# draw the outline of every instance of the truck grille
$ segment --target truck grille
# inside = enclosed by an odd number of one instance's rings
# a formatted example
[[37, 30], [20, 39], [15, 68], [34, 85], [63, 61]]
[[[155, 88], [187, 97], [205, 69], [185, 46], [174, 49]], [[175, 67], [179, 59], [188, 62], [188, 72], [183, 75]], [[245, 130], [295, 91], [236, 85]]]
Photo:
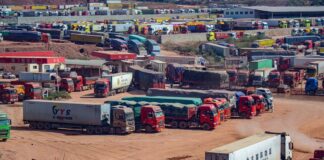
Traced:
[[160, 121], [158, 125], [161, 127], [165, 126], [164, 125], [164, 121]]
[[6, 136], [8, 132], [7, 130], [0, 130], [0, 136]]

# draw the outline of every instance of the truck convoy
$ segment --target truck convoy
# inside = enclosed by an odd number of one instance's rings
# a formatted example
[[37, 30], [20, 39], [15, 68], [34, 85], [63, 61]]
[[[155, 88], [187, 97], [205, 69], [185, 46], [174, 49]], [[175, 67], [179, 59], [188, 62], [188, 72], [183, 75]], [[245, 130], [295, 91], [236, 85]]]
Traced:
[[114, 95], [117, 93], [126, 92], [128, 89], [132, 81], [133, 75], [132, 73], [124, 72], [126, 73], [122, 73], [110, 74], [100, 79], [95, 82], [94, 89], [95, 97], [105, 97], [110, 95]]
[[7, 141], [10, 137], [11, 124], [11, 120], [9, 119], [7, 114], [1, 111], [0, 112], [0, 140], [5, 141]]
[[287, 133], [282, 133], [264, 132], [266, 133], [258, 134], [254, 135], [237, 141], [205, 152], [205, 160], [251, 160], [265, 159], [274, 160], [292, 160], [293, 156], [293, 143], [291, 138]]
[[29, 128], [35, 129], [46, 130], [62, 128], [77, 128], [82, 130], [85, 130], [87, 134], [102, 134], [106, 133], [115, 134], [124, 134], [133, 132], [135, 129], [134, 115], [132, 109], [124, 106], [113, 106], [113, 107], [109, 104], [78, 103], [76, 102], [48, 101], [42, 100], [27, 100], [23, 102], [23, 120], [25, 124], [29, 124]]

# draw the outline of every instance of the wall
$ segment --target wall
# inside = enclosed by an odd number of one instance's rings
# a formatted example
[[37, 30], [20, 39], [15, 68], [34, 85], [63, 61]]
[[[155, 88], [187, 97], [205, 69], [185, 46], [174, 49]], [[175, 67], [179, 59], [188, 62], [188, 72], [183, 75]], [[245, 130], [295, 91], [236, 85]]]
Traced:
[[236, 18], [234, 19], [241, 18], [255, 18], [255, 14], [254, 10], [250, 9], [242, 8], [233, 8], [231, 9], [225, 10], [224, 13], [224, 17], [227, 18]]
[[178, 17], [176, 16], [185, 17], [196, 17], [200, 15], [202, 16], [206, 16], [209, 14], [203, 13], [188, 13], [184, 14], [163, 14], [143, 15], [118, 15], [98, 16], [58, 16], [38, 17], [18, 17], [18, 23], [21, 24], [25, 23], [29, 24], [39, 22], [46, 22], [65, 21], [94, 21], [113, 20], [122, 20], [137, 19], [141, 19], [145, 18], [147, 19], [161, 17]]

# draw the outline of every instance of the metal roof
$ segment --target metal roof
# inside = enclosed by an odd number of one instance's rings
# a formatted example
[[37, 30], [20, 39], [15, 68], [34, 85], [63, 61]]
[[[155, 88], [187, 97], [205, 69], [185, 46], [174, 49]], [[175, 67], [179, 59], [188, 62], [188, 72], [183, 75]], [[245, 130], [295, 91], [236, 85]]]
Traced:
[[261, 11], [274, 12], [324, 12], [324, 6], [245, 6], [240, 8], [243, 8], [257, 10]]
[[88, 60], [72, 59], [66, 59], [65, 62], [66, 65], [74, 65], [89, 66], [95, 66], [100, 67], [104, 65], [105, 62], [106, 64], [106, 61], [104, 60]]

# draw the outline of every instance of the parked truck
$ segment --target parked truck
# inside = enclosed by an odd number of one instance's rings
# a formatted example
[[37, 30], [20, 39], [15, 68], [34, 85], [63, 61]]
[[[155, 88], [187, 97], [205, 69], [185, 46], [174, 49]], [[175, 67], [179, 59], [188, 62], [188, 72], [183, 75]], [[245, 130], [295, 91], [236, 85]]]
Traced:
[[267, 85], [269, 75], [271, 71], [276, 70], [273, 68], [266, 68], [262, 69], [258, 69], [253, 72], [253, 76], [252, 83], [253, 86], [263, 86]]
[[270, 39], [264, 39], [260, 40], [256, 40], [255, 42], [253, 42], [251, 47], [253, 48], [266, 47], [272, 47], [274, 45], [275, 41], [276, 40]]
[[67, 102], [55, 101], [35, 100], [28, 100], [23, 102], [23, 120], [25, 124], [29, 124], [29, 128], [35, 129], [46, 130], [62, 128], [78, 128], [82, 130], [85, 130], [87, 134], [101, 134], [105, 133], [118, 134], [124, 134], [133, 132], [135, 129], [134, 115], [132, 109], [128, 108], [124, 106], [115, 106], [113, 107], [109, 104], [99, 104], [87, 103]]
[[283, 84], [290, 86], [292, 88], [296, 87], [297, 85], [301, 83], [304, 78], [304, 71], [302, 70], [289, 70], [283, 73]]
[[0, 112], [0, 139], [3, 141], [7, 141], [10, 137], [11, 124], [11, 120], [9, 118], [7, 114], [1, 111]]
[[5, 85], [0, 85], [0, 101], [4, 104], [9, 104], [7, 103], [15, 104], [13, 103], [18, 102], [18, 95], [16, 89], [8, 87], [3, 86]]
[[39, 83], [31, 82], [17, 81], [13, 81], [12, 80], [11, 85], [15, 86], [16, 85], [23, 85], [24, 87], [24, 93], [25, 91], [24, 99], [42, 99], [42, 87]]
[[277, 70], [273, 70], [269, 73], [268, 80], [268, 86], [273, 88], [277, 88], [280, 84], [281, 83], [281, 79], [280, 72]]
[[150, 88], [165, 88], [165, 77], [163, 72], [157, 72], [139, 67], [140, 66], [134, 65], [136, 66], [130, 66], [129, 68], [133, 73], [134, 79], [133, 77], [132, 85], [137, 88], [145, 91], [149, 89]]
[[106, 38], [109, 38], [102, 35], [85, 34], [81, 34], [73, 33], [70, 35], [70, 41], [77, 43], [84, 44], [95, 44], [99, 46], [105, 46], [106, 44]]
[[156, 41], [149, 39], [144, 43], [144, 44], [147, 51], [149, 55], [155, 56], [160, 55], [160, 50], [161, 50], [159, 45]]
[[320, 77], [320, 78], [324, 77], [324, 61], [316, 61], [308, 63], [308, 65], [306, 71], [306, 76], [309, 77]]
[[264, 132], [266, 133], [258, 134], [254, 135], [237, 141], [208, 151], [205, 154], [205, 160], [243, 160], [241, 159], [248, 160], [264, 159], [275, 160], [292, 160], [293, 156], [293, 143], [291, 138], [288, 134], [284, 133]]
[[237, 99], [237, 103], [235, 108], [232, 108], [231, 114], [233, 118], [234, 117], [247, 118], [249, 119], [256, 115], [257, 113], [257, 107], [252, 96], [248, 96], [244, 95], [245, 96], [241, 96]]
[[144, 129], [145, 131], [149, 133], [154, 132], [160, 132], [165, 126], [165, 118], [163, 113], [160, 107], [159, 106], [149, 105], [149, 103], [145, 102], [141, 102], [127, 101], [122, 100], [118, 101], [108, 101], [104, 103], [109, 103], [113, 106], [117, 105], [121, 105], [126, 106], [132, 109], [134, 113], [135, 121], [135, 125], [136, 131], [140, 131]]
[[100, 79], [95, 82], [94, 89], [95, 97], [104, 97], [112, 95], [114, 95], [117, 93], [126, 92], [128, 89], [132, 81], [133, 75], [132, 73], [126, 72], [124, 73], [119, 73], [107, 75]]
[[289, 36], [284, 38], [284, 43], [291, 45], [295, 45], [302, 44], [307, 40], [311, 40], [313, 42], [319, 41], [322, 39], [318, 36], [314, 36], [310, 35], [312, 36]]
[[272, 68], [273, 66], [273, 61], [270, 59], [263, 59], [259, 60], [255, 60], [250, 62], [249, 65], [249, 69], [251, 70], [255, 70], [267, 68]]
[[202, 52], [214, 55], [215, 56], [226, 57], [230, 56], [230, 49], [229, 47], [217, 44], [208, 42], [209, 43], [201, 44], [203, 45], [199, 46], [199, 50]]

